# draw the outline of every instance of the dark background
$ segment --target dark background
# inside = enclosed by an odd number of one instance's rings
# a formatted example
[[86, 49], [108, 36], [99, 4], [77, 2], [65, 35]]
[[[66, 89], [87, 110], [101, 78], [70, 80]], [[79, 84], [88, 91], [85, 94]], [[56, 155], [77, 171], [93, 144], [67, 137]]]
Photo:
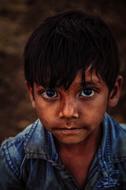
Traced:
[[24, 46], [30, 34], [33, 30], [45, 17], [53, 15], [53, 14], [64, 10], [73, 9], [81, 9], [92, 14], [98, 15], [102, 17], [110, 27], [117, 41], [119, 47], [119, 51], [121, 64], [121, 72], [124, 77], [124, 82], [122, 94], [121, 99], [117, 107], [111, 111], [112, 116], [121, 122], [126, 122], [126, 87], [125, 83], [126, 77], [126, 1], [116, 0], [62, 0], [63, 1], [57, 0], [9, 0], [0, 0], [0, 111], [0, 142], [9, 136], [12, 136], [23, 129], [26, 125], [32, 122], [37, 118], [31, 106], [26, 90], [23, 73], [23, 52]]

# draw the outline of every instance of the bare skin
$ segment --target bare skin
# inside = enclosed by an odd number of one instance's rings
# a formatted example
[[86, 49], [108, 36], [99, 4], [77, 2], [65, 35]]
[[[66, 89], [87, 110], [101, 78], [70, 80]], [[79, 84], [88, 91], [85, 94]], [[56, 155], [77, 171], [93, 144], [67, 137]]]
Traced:
[[[97, 76], [95, 72], [90, 72], [90, 68], [88, 68], [85, 73], [85, 80], [86, 82], [84, 87], [82, 87], [81, 76], [81, 71], [78, 72], [74, 80], [67, 91], [61, 87], [57, 89], [44, 89], [42, 86], [35, 83], [33, 89], [28, 84], [28, 88], [32, 104], [36, 111], [44, 127], [52, 133], [56, 139], [60, 156], [65, 166], [69, 170], [76, 180], [79, 186], [82, 187], [86, 182], [87, 177], [90, 166], [96, 152], [99, 143], [102, 137], [101, 134], [101, 125], [104, 115], [104, 114], [108, 107], [114, 107], [117, 103], [119, 99], [120, 95], [120, 90], [122, 82], [121, 76], [118, 76], [113, 89], [110, 93], [108, 88], [102, 78]], [[34, 91], [34, 96], [32, 95]]]
[[[64, 164], [68, 171], [72, 174], [76, 181], [79, 187], [84, 187], [87, 180], [87, 175], [91, 164], [95, 154], [97, 150], [98, 145], [99, 145], [101, 135], [100, 133], [98, 137], [91, 140], [90, 137], [88, 138], [87, 143], [83, 143], [83, 142], [78, 145], [78, 144], [73, 147], [66, 145], [68, 146], [65, 146], [61, 144], [59, 146], [59, 153], [62, 160]], [[100, 132], [100, 129], [99, 130]]]

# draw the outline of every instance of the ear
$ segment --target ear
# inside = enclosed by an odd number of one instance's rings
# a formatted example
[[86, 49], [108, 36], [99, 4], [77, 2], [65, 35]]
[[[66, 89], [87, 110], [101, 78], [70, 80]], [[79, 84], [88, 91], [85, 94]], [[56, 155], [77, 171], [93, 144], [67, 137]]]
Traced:
[[119, 75], [116, 80], [115, 84], [112, 90], [109, 95], [108, 106], [111, 108], [116, 106], [119, 100], [121, 92], [121, 90], [123, 82], [123, 77], [120, 75]]
[[26, 81], [26, 85], [28, 90], [29, 95], [32, 105], [33, 108], [35, 108], [35, 104], [34, 95], [34, 86], [32, 87], [29, 82]]

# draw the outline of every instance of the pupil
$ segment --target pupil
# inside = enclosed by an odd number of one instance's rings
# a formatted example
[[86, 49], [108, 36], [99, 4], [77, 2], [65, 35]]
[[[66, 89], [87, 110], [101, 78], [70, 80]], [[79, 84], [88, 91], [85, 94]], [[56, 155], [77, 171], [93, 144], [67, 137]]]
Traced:
[[47, 96], [52, 97], [55, 95], [55, 91], [50, 89], [49, 88], [46, 92]]
[[92, 89], [84, 89], [84, 92], [86, 95], [90, 95], [92, 93]]

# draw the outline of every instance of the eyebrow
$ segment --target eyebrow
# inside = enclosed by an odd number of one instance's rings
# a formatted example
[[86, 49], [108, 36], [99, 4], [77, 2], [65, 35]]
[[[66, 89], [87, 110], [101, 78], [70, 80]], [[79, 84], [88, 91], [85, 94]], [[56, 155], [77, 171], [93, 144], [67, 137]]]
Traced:
[[85, 81], [78, 83], [75, 84], [80, 84], [80, 86], [84, 87], [82, 86], [95, 85], [97, 86], [98, 84], [98, 86], [102, 84], [101, 81], [97, 81], [89, 80], [86, 81], [85, 79]]
[[[77, 82], [73, 85], [77, 86], [76, 85], [81, 87], [90, 86], [97, 86], [101, 85], [101, 81], [99, 80], [100, 81], [87, 80], [88, 81], [84, 80], [86, 81]], [[40, 88], [46, 89], [41, 85], [37, 84], [37, 86], [35, 86], [39, 89]], [[60, 88], [59, 86], [58, 88]]]
[[81, 85], [101, 85], [101, 82], [99, 81], [94, 82], [96, 81], [84, 81], [84, 83], [83, 81]]

